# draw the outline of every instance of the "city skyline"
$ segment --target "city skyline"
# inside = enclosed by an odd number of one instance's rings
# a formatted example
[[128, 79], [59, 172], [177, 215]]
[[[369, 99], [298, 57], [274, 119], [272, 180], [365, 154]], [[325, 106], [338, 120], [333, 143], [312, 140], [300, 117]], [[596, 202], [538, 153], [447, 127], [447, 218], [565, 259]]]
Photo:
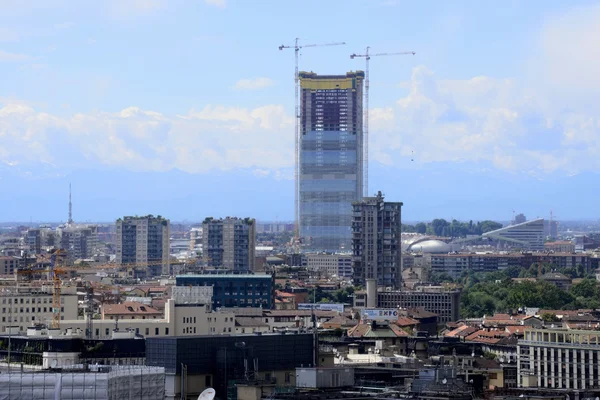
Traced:
[[[0, 100], [0, 179], [13, 192], [0, 200], [0, 221], [64, 220], [67, 182], [74, 182], [74, 220], [107, 220], [134, 213], [160, 213], [174, 220], [201, 219], [205, 216], [249, 215], [260, 220], [293, 220], [293, 54], [276, 50], [299, 36], [304, 44], [344, 40], [346, 45], [301, 52], [300, 69], [335, 74], [364, 68], [364, 62], [348, 57], [370, 45], [375, 52], [416, 50], [416, 57], [384, 58], [371, 65], [370, 191], [382, 190], [388, 199], [405, 202], [405, 220], [423, 220], [441, 217], [463, 219], [509, 219], [512, 208], [531, 216], [546, 216], [552, 208], [560, 219], [577, 219], [595, 216], [595, 204], [580, 195], [583, 186], [593, 199], [600, 163], [598, 118], [594, 115], [600, 84], [595, 73], [600, 61], [593, 47], [600, 7], [591, 2], [544, 2], [544, 8], [516, 1], [495, 8], [467, 3], [406, 5], [396, 1], [353, 2], [322, 4], [322, 13], [313, 13], [310, 7], [294, 10], [273, 1], [254, 5], [238, 1], [205, 1], [186, 8], [181, 2], [147, 1], [108, 1], [98, 5], [70, 5], [54, 1], [0, 5], [0, 71], [5, 77]], [[331, 29], [327, 21], [333, 9], [340, 18], [362, 18], [386, 29], [379, 31], [360, 29], [360, 24]], [[216, 185], [235, 200], [242, 191], [247, 204], [237, 201], [210, 201], [204, 189]], [[119, 189], [99, 193], [111, 185]], [[469, 184], [481, 190], [465, 190]], [[306, 28], [307, 17], [315, 22]], [[134, 198], [143, 193], [151, 198]], [[239, 35], [246, 30], [256, 34]]]

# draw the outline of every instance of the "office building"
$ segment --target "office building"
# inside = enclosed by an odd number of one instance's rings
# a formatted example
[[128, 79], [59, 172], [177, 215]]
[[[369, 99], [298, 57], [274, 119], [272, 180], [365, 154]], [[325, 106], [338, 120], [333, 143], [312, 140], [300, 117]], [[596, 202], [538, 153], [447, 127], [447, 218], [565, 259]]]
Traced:
[[137, 217], [127, 216], [116, 221], [116, 232], [117, 236], [116, 251], [116, 260], [118, 264], [138, 264], [141, 268], [146, 268], [147, 276], [170, 275], [169, 249], [170, 223], [167, 219], [157, 216], [147, 215], [149, 216]]
[[338, 254], [316, 253], [310, 253], [304, 255], [302, 263], [310, 272], [320, 274], [327, 277], [351, 278], [353, 277], [352, 270], [352, 254]]
[[354, 303], [354, 308], [374, 308], [376, 307], [384, 309], [422, 309], [438, 316], [438, 323], [443, 323], [456, 321], [459, 319], [460, 307], [460, 297], [461, 293], [460, 289], [440, 286], [418, 286], [411, 290], [377, 290], [377, 286], [369, 282], [367, 284], [367, 290], [355, 292]]
[[[93, 319], [91, 337], [95, 339], [108, 339], [114, 336], [115, 329], [129, 331], [145, 337], [166, 336], [185, 336], [230, 334], [235, 331], [235, 315], [227, 310], [214, 310], [211, 305], [212, 287], [189, 287], [173, 287], [171, 298], [166, 301], [164, 312], [164, 318], [155, 318], [151, 313], [134, 308], [127, 302], [123, 305], [104, 305], [103, 309], [116, 309], [118, 314], [108, 315], [104, 311], [101, 319]], [[65, 320], [60, 324], [63, 332], [69, 329], [84, 331], [87, 329], [87, 321], [83, 319]]]
[[458, 289], [453, 289], [436, 286], [423, 286], [418, 287], [414, 290], [390, 291], [381, 291], [377, 293], [377, 306], [380, 308], [392, 308], [421, 309], [438, 315], [438, 323], [443, 323], [457, 321], [460, 316], [460, 297], [461, 291]]
[[[53, 287], [49, 285], [48, 286], [36, 287], [23, 286], [13, 287], [6, 287], [0, 290], [0, 310], [2, 311], [0, 319], [0, 332], [7, 332], [9, 327], [14, 331], [23, 332], [33, 324], [50, 324], [53, 319]], [[76, 320], [78, 317], [78, 300], [75, 286], [71, 287], [63, 286], [61, 292], [61, 320]]]
[[213, 387], [220, 398], [237, 398], [236, 382], [241, 383], [249, 378], [273, 386], [294, 386], [296, 382], [296, 367], [310, 367], [313, 363], [314, 340], [312, 334], [269, 334], [257, 335], [248, 335], [197, 337], [149, 338], [146, 342], [146, 365], [164, 367], [166, 374], [166, 388], [165, 399], [196, 398], [206, 388]]
[[351, 245], [352, 202], [362, 200], [363, 190], [363, 112], [362, 105], [364, 72], [358, 71], [340, 75], [320, 75], [310, 72], [301, 72], [299, 76], [301, 88], [300, 106], [301, 110], [298, 176], [299, 181], [298, 194], [299, 232], [304, 248], [310, 251], [336, 252], [341, 250], [350, 251]]
[[484, 233], [482, 237], [495, 240], [505, 247], [519, 249], [523, 250], [542, 251], [544, 250], [544, 219], [540, 218], [509, 226], [488, 232]]
[[254, 219], [248, 218], [235, 218], [229, 217], [222, 219], [214, 219], [209, 217], [205, 219], [202, 225], [203, 236], [202, 241], [203, 257], [207, 266], [211, 267], [239, 272], [247, 272], [254, 271], [255, 263], [256, 231], [256, 223]]
[[401, 202], [385, 202], [382, 193], [378, 192], [377, 197], [369, 197], [360, 202], [353, 203], [352, 239], [354, 284], [365, 286], [367, 279], [375, 279], [379, 286], [399, 288], [401, 284]]
[[517, 348], [519, 387], [526, 388], [530, 387], [560, 389], [566, 389], [569, 393], [574, 393], [579, 390], [596, 389], [600, 386], [600, 332], [596, 330], [583, 330], [558, 328], [546, 329], [537, 329], [531, 328], [524, 331], [524, 340], [519, 340]]
[[217, 309], [223, 307], [260, 307], [266, 309], [272, 309], [274, 306], [274, 286], [275, 288], [274, 276], [269, 274], [211, 274], [199, 275], [192, 274], [188, 275], [180, 275], [176, 277], [176, 286], [213, 286], [212, 303], [213, 309]]

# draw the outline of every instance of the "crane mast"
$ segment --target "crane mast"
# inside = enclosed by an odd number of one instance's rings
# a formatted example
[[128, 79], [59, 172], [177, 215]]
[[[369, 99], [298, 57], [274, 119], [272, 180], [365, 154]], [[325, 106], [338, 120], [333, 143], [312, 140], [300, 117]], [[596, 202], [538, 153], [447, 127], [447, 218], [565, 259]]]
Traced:
[[369, 89], [370, 85], [369, 78], [369, 66], [370, 58], [376, 56], [405, 55], [416, 55], [414, 51], [390, 53], [380, 53], [370, 54], [370, 47], [366, 47], [366, 51], [365, 54], [358, 54], [354, 53], [350, 55], [350, 59], [359, 58], [365, 58], [366, 63], [365, 74], [365, 99], [363, 113], [363, 118], [364, 152], [363, 179], [363, 196], [367, 198], [369, 194], [368, 183], [369, 153]]
[[299, 180], [300, 176], [300, 126], [301, 120], [300, 97], [299, 64], [300, 51], [302, 48], [313, 47], [332, 46], [345, 45], [345, 42], [340, 42], [317, 44], [299, 45], [300, 38], [296, 38], [293, 45], [281, 45], [278, 47], [280, 51], [286, 49], [294, 49], [295, 59], [295, 71], [294, 75], [295, 91], [295, 130], [294, 171], [294, 186], [295, 194], [294, 217], [294, 231], [293, 248], [296, 253], [299, 251], [300, 239], [300, 225], [299, 193], [300, 185]]

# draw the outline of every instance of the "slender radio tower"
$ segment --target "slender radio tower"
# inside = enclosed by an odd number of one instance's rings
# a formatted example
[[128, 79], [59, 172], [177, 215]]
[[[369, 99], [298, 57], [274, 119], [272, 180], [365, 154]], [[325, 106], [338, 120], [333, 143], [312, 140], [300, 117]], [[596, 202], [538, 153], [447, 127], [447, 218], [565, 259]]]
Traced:
[[73, 224], [72, 213], [72, 207], [71, 188], [71, 182], [69, 185], [69, 198], [68, 215], [68, 219], [67, 224], [69, 225]]

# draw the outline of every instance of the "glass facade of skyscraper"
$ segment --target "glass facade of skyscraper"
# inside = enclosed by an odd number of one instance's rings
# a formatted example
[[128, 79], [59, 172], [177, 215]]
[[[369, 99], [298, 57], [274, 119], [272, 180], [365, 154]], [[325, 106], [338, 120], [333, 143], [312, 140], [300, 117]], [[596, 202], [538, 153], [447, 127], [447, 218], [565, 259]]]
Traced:
[[320, 76], [313, 73], [301, 73], [301, 127], [299, 167], [299, 179], [300, 234], [306, 250], [334, 252], [351, 250], [352, 203], [362, 198], [363, 155], [362, 134], [362, 84], [364, 75], [361, 71], [339, 76]]

